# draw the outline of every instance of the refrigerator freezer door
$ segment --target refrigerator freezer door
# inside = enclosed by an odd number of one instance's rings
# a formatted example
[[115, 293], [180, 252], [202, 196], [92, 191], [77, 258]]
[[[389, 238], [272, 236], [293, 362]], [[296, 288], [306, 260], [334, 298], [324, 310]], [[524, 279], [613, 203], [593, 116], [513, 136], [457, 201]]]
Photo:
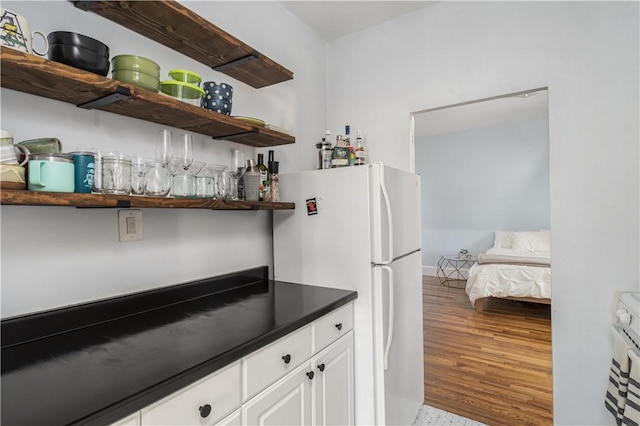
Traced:
[[[373, 268], [374, 342], [374, 373], [376, 408], [376, 425], [411, 425], [424, 400], [424, 388], [422, 307], [421, 252], [416, 252], [399, 259], [386, 266], [377, 266]], [[388, 345], [390, 336], [391, 340], [390, 349]], [[390, 299], [390, 291], [394, 292]], [[389, 309], [392, 302], [393, 308]]]
[[417, 250], [421, 248], [421, 211], [420, 176], [376, 163], [371, 167], [372, 239], [372, 258], [374, 264], [387, 264], [394, 259]]
[[274, 279], [328, 287], [335, 287], [360, 291], [363, 280], [369, 285], [371, 258], [369, 179], [369, 167], [347, 167], [280, 175], [280, 198], [295, 202], [296, 208], [292, 211], [275, 211], [273, 216], [274, 242]]

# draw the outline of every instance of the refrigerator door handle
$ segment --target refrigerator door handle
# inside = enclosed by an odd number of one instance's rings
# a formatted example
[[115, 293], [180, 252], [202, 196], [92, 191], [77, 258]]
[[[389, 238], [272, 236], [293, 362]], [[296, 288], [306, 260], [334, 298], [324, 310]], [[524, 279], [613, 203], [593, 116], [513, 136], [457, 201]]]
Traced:
[[394, 259], [393, 252], [393, 223], [391, 207], [388, 193], [386, 188], [384, 176], [384, 168], [381, 164], [380, 171], [380, 185], [387, 213], [388, 239], [388, 259], [381, 261], [381, 265], [387, 265], [391, 263]]
[[388, 321], [387, 340], [384, 355], [384, 369], [387, 370], [388, 368], [388, 360], [393, 338], [394, 318], [394, 280], [393, 269], [388, 266], [381, 266], [381, 269], [385, 270], [389, 273], [388, 298], [388, 308], [389, 316]]

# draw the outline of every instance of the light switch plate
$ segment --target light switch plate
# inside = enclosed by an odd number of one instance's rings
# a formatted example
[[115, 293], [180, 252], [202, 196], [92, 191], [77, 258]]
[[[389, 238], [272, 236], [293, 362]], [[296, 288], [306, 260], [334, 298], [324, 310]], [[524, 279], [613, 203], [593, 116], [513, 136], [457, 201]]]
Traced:
[[142, 228], [142, 210], [135, 210], [127, 209], [127, 210], [118, 210], [119, 234], [119, 242], [139, 241], [143, 239]]

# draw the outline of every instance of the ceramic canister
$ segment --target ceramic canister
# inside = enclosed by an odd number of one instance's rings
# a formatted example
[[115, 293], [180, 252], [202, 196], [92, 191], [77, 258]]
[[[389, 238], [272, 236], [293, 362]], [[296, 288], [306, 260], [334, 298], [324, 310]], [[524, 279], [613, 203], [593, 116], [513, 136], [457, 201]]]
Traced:
[[74, 192], [75, 187], [74, 182], [74, 163], [70, 156], [66, 154], [40, 154], [31, 156], [28, 163], [28, 189], [34, 191], [61, 192]]

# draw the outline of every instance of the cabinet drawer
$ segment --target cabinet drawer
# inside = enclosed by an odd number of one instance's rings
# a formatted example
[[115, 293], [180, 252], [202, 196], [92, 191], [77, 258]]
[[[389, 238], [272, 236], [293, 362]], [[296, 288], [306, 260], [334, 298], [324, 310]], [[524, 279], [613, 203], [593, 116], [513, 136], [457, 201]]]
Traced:
[[345, 306], [324, 316], [313, 323], [314, 335], [314, 352], [318, 352], [336, 340], [350, 331], [353, 327], [353, 303], [350, 303]]
[[309, 325], [292, 333], [249, 355], [242, 360], [243, 375], [243, 401], [247, 400], [279, 379], [309, 359], [312, 354], [312, 327]]
[[[240, 406], [241, 402], [241, 375], [240, 360], [222, 370], [218, 371], [207, 377], [173, 394], [142, 410], [141, 415], [141, 425], [211, 425]], [[207, 412], [209, 407], [211, 412], [205, 417], [201, 417]]]

